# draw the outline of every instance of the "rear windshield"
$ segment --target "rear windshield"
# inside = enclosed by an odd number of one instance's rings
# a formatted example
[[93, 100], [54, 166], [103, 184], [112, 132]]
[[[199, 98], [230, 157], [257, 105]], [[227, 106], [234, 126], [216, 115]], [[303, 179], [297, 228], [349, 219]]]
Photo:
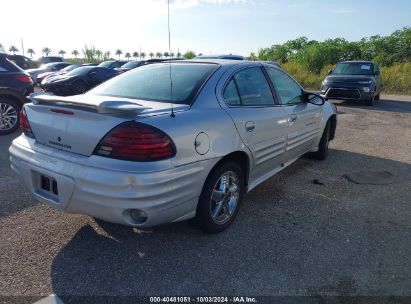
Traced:
[[9, 72], [23, 72], [23, 70], [21, 68], [11, 61], [9, 59], [0, 57], [0, 73]]
[[[200, 88], [207, 79], [219, 66], [215, 64], [209, 64], [162, 63], [144, 66], [123, 74], [108, 81], [90, 91], [89, 94], [100, 95], [104, 95], [162, 102], [169, 102], [183, 104], [190, 104]], [[171, 95], [170, 66], [171, 68], [172, 90]]]
[[372, 64], [370, 63], [338, 63], [336, 67], [332, 73], [332, 74], [351, 75], [370, 75], [373, 73], [372, 68]]

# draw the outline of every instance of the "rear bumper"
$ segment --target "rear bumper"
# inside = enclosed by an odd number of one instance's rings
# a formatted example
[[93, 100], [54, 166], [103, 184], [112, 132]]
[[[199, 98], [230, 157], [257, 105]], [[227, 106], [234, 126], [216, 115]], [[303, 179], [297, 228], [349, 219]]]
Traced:
[[374, 90], [372, 87], [368, 92], [364, 91], [364, 88], [360, 86], [356, 87], [352, 86], [328, 85], [328, 86], [322, 88], [321, 93], [322, 97], [327, 99], [350, 100], [367, 100], [371, 99], [374, 95]]
[[[36, 199], [57, 209], [71, 213], [85, 214], [111, 222], [132, 226], [147, 227], [189, 219], [195, 216], [198, 200], [207, 175], [218, 160], [209, 160], [173, 168], [157, 172], [128, 172], [99, 168], [92, 165], [84, 165], [84, 161], [75, 161], [78, 159], [87, 157], [76, 155], [43, 146], [49, 153], [39, 152], [34, 141], [22, 136], [14, 141], [9, 149], [12, 169], [21, 177], [26, 187]], [[45, 176], [57, 181], [58, 195], [45, 191], [41, 186], [41, 176]], [[140, 223], [134, 220], [130, 214], [130, 209], [138, 209], [144, 211], [147, 216], [147, 221]]]

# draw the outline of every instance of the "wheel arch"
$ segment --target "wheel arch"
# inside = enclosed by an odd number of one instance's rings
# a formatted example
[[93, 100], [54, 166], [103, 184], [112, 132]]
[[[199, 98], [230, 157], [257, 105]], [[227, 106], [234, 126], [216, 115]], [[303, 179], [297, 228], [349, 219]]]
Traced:
[[0, 89], [0, 97], [5, 97], [10, 99], [14, 101], [19, 105], [22, 107], [24, 103], [24, 102], [19, 94], [7, 89]]
[[238, 164], [242, 170], [244, 175], [244, 181], [245, 185], [244, 189], [247, 193], [248, 181], [249, 183], [250, 167], [251, 162], [249, 156], [246, 152], [242, 151], [234, 151], [221, 158], [214, 166], [207, 177], [208, 178], [213, 171], [219, 166], [224, 163], [228, 161], [232, 161]]
[[329, 133], [330, 131], [330, 138], [329, 136], [330, 141], [334, 139], [335, 137], [336, 130], [337, 124], [337, 118], [336, 114], [332, 114], [328, 120], [330, 123], [330, 128]]

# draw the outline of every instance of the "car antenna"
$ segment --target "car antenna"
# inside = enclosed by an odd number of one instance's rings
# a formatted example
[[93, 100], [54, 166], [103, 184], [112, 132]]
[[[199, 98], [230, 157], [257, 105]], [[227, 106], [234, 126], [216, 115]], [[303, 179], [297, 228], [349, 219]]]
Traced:
[[[171, 68], [172, 70], [171, 59], [170, 57], [169, 64], [169, 68], [170, 84], [171, 105], [171, 112], [170, 116], [174, 118], [175, 116], [174, 111], [173, 92], [173, 88], [172, 73]], [[169, 50], [169, 54], [171, 57], [171, 39], [170, 20], [170, 0], [168, 0], [168, 23], [168, 36]]]

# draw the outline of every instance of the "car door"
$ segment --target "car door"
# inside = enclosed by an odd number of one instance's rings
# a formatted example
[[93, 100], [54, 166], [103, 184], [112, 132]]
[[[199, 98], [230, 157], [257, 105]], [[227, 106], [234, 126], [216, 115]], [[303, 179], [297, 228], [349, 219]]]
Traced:
[[379, 66], [376, 64], [374, 64], [374, 75], [376, 83], [376, 94], [380, 94], [380, 93], [382, 89], [382, 81]]
[[287, 113], [287, 121], [288, 125], [285, 157], [287, 161], [291, 161], [312, 149], [320, 132], [320, 124], [322, 117], [322, 107], [306, 102], [303, 93], [302, 87], [292, 78], [280, 69], [273, 67], [265, 67], [275, 89], [280, 104]]
[[253, 169], [251, 173], [251, 181], [259, 178], [281, 167], [283, 160], [283, 156], [285, 149], [287, 126], [286, 114], [285, 109], [275, 104], [273, 94], [264, 72], [261, 67], [248, 67], [240, 70], [235, 73], [228, 82], [223, 92], [223, 97], [227, 106], [226, 110], [233, 120], [242, 140], [252, 153], [253, 157]]

